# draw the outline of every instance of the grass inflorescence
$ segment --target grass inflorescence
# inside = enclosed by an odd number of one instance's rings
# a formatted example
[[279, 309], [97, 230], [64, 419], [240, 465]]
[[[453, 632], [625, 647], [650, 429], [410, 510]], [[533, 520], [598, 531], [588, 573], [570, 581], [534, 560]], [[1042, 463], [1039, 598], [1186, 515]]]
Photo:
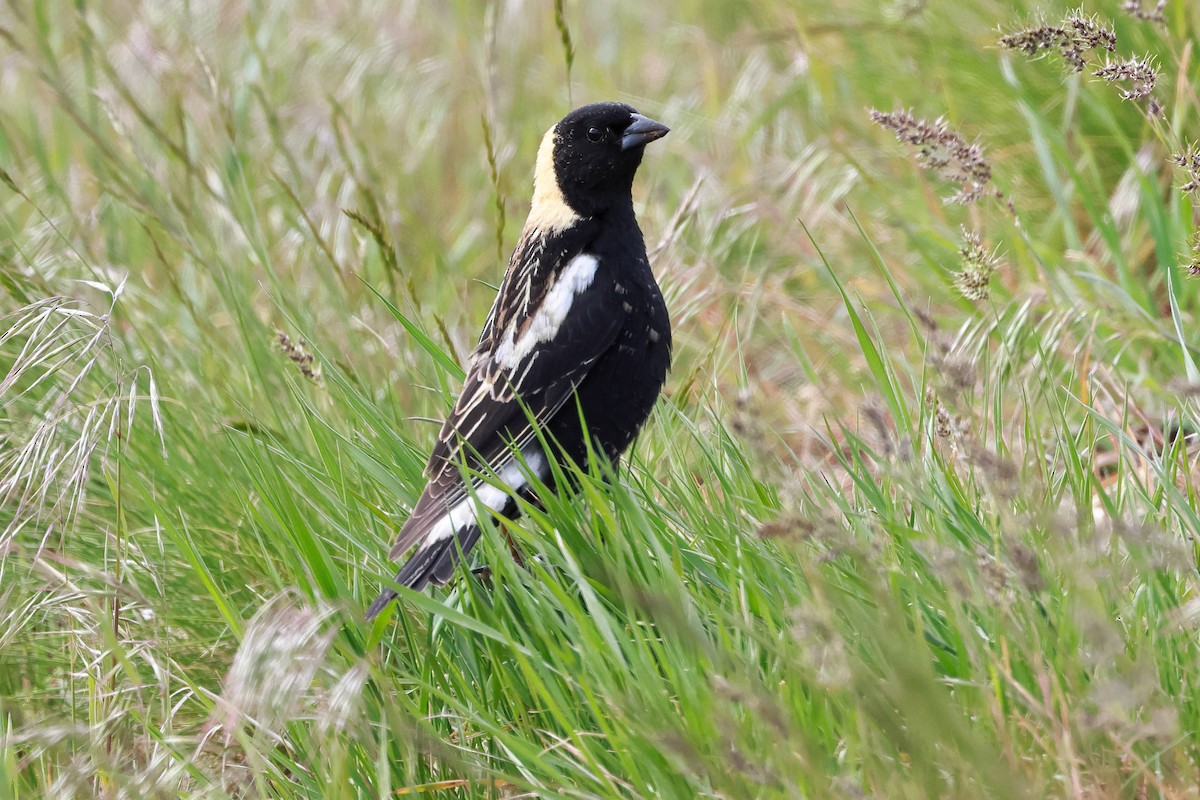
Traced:
[[877, 124], [894, 132], [898, 140], [915, 148], [918, 159], [923, 167], [935, 171], [942, 179], [957, 185], [959, 189], [945, 202], [965, 205], [975, 202], [985, 196], [1004, 197], [1000, 191], [989, 185], [992, 180], [992, 166], [984, 156], [982, 147], [977, 143], [970, 143], [942, 119], [931, 121], [916, 118], [911, 112], [904, 110], [885, 112], [873, 109], [869, 116]]
[[1098, 22], [1094, 16], [1087, 16], [1081, 11], [1074, 11], [1057, 24], [1039, 24], [1002, 36], [999, 41], [1002, 47], [1023, 52], [1027, 56], [1041, 55], [1043, 51], [1056, 51], [1070, 70], [1077, 73], [1085, 70], [1088, 56], [1092, 51], [1114, 52], [1117, 44], [1116, 34], [1111, 28]]
[[[0, 11], [6, 113], [0, 116], [0, 797], [902, 798], [1191, 797], [1200, 783], [1197, 615], [1197, 294], [1196, 204], [1200, 10], [1187, 3], [1096, 3], [1074, 10], [977, 2], [873, 4], [495, 4], [486, 15], [461, 4], [287, 1], [211, 4], [48, 1]], [[476, 560], [492, 569], [402, 601], [369, 626], [361, 612], [395, 568], [384, 555], [422, 486], [422, 467], [518, 233], [539, 137], [573, 102], [622, 99], [674, 129], [642, 165], [634, 196], [675, 326], [676, 357], [664, 399], [618, 475], [581, 472], [506, 530], [526, 557], [518, 566], [498, 530], [487, 532]]]
[[975, 301], [988, 299], [990, 293], [989, 286], [993, 273], [1002, 265], [1002, 257], [994, 251], [990, 252], [985, 248], [978, 233], [963, 227], [962, 231], [963, 243], [959, 251], [961, 259], [961, 269], [955, 278], [956, 285], [963, 296]]

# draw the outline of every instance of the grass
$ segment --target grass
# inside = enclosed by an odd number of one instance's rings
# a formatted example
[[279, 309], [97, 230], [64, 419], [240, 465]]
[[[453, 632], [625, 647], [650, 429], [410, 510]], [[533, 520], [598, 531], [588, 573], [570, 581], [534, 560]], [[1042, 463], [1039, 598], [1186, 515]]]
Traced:
[[[1109, 0], [1081, 9], [1116, 36], [1115, 51], [1086, 50], [1081, 74], [1049, 48], [1032, 58], [999, 45], [1001, 35], [1070, 21], [1057, 2], [638, 4], [151, 3], [52, 0], [0, 9], [0, 495], [0, 797], [792, 797], [1185, 798], [1200, 784], [1200, 643], [1197, 639], [1197, 287], [1185, 267], [1200, 260], [1187, 154], [1200, 137], [1195, 4], [1168, 0], [1158, 23]], [[673, 317], [677, 351], [666, 394], [620, 475], [579, 474], [576, 496], [549, 499], [511, 532], [534, 560], [523, 570], [493, 534], [479, 547], [491, 583], [466, 575], [441, 591], [411, 594], [371, 626], [360, 613], [393, 570], [384, 555], [416, 493], [435, 423], [445, 414], [525, 213], [537, 140], [571, 104], [617, 97], [674, 127], [643, 164], [634, 198]], [[1090, 73], [1148, 56], [1159, 71], [1152, 102]], [[927, 121], [924, 157], [871, 120], [870, 108]]]

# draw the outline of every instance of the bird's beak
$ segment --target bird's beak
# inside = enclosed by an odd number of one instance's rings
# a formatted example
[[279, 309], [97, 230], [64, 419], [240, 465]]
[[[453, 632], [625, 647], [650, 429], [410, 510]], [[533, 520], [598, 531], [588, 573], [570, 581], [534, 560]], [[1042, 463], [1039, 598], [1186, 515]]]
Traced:
[[643, 146], [666, 135], [670, 130], [666, 125], [634, 112], [631, 124], [625, 129], [621, 138], [621, 150], [628, 150], [635, 147]]

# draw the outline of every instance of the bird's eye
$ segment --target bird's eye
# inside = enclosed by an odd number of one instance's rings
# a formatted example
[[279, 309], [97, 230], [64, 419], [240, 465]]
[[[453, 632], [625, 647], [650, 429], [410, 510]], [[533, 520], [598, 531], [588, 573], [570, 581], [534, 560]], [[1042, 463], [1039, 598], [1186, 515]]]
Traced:
[[597, 127], [590, 127], [586, 134], [589, 141], [594, 142], [601, 142], [605, 137], [605, 130]]

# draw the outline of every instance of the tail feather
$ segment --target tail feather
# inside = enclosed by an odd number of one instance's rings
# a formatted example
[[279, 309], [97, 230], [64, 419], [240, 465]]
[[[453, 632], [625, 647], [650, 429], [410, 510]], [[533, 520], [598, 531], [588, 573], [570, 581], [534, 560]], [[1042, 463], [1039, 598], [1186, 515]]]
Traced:
[[[445, 584], [451, 577], [460, 559], [468, 554], [477, 542], [481, 534], [481, 528], [477, 525], [470, 525], [461, 529], [455, 534], [431, 543], [418, 549], [402, 567], [396, 576], [395, 582], [419, 592], [431, 583], [440, 586]], [[390, 588], [382, 591], [366, 612], [365, 618], [368, 622], [373, 619], [398, 597], [398, 593]]]
[[[403, 526], [391, 556], [396, 557], [420, 540], [418, 547], [396, 576], [394, 582], [420, 592], [427, 584], [443, 585], [450, 579], [458, 562], [470, 552], [481, 536], [480, 515], [489, 513], [510, 518], [517, 516], [518, 510], [514, 495], [530, 497], [528, 472], [544, 478], [547, 471], [546, 460], [539, 447], [527, 447], [522, 453], [522, 460], [511, 459], [498, 473], [499, 485], [478, 483], [469, 496], [453, 495], [448, 500], [447, 493], [454, 487], [448, 482], [431, 482], [422, 494], [412, 514]], [[368, 609], [365, 616], [369, 622], [399, 595], [394, 590], [385, 589]]]
[[482, 529], [476, 525], [459, 532], [457, 538], [457, 546], [451, 545], [432, 563], [426, 573], [428, 582], [441, 586], [446, 584], [450, 579], [461, 558], [465, 558], [473, 548], [481, 535]]

